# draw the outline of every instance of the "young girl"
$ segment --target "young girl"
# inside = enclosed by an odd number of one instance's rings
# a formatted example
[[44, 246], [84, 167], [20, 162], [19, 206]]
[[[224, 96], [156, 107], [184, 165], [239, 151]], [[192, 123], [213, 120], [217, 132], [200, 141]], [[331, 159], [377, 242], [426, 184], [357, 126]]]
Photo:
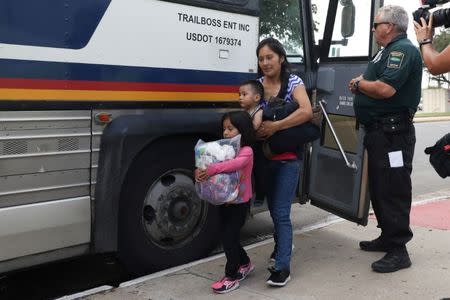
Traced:
[[255, 139], [255, 133], [253, 127], [252, 121], [248, 113], [244, 111], [238, 111], [225, 114], [222, 119], [224, 138], [231, 138], [241, 134], [241, 147], [237, 156], [233, 159], [227, 161], [211, 164], [205, 169], [195, 169], [195, 179], [200, 182], [215, 174], [237, 171], [241, 173], [240, 180], [239, 195], [235, 201], [219, 206], [219, 212], [223, 229], [221, 238], [227, 261], [225, 269], [225, 277], [211, 285], [213, 291], [217, 293], [227, 293], [239, 287], [239, 281], [243, 280], [254, 268], [246, 252], [240, 244], [240, 229], [245, 223], [247, 211], [249, 210], [249, 200], [252, 195], [252, 191], [251, 176], [253, 164], [253, 152], [251, 146]]

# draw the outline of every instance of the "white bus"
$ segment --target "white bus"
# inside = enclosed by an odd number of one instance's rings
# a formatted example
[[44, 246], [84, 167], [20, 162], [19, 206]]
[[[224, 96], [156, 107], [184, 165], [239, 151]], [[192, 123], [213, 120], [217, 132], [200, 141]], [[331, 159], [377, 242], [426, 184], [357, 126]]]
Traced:
[[309, 93], [315, 95], [325, 107], [329, 121], [323, 123], [321, 139], [307, 152], [304, 175], [299, 185], [298, 200], [307, 201], [361, 224], [366, 224], [368, 210], [362, 137], [354, 117], [352, 98], [345, 86], [353, 75], [360, 73], [374, 50], [370, 30], [374, 12], [382, 1], [368, 0], [315, 0], [266, 1], [250, 0], [75, 0], [62, 1], [2, 0], [0, 4], [0, 274], [44, 263], [92, 253], [116, 253], [131, 272], [138, 274], [187, 262], [207, 255], [216, 244], [219, 229], [216, 208], [199, 199], [194, 190], [192, 171], [194, 167], [193, 146], [198, 139], [217, 139], [221, 133], [219, 120], [224, 111], [238, 108], [238, 84], [257, 75], [256, 47], [261, 36], [274, 35], [284, 43], [295, 71], [304, 79]]

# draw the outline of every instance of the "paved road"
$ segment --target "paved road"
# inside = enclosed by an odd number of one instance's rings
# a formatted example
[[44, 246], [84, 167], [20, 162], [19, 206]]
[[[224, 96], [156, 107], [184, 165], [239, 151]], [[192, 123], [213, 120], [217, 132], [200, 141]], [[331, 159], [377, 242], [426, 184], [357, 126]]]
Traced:
[[431, 193], [450, 186], [448, 178], [442, 180], [429, 163], [429, 156], [423, 152], [426, 147], [434, 145], [439, 138], [450, 132], [450, 121], [441, 121], [443, 122], [415, 123], [417, 140], [415, 150], [415, 154], [413, 162], [413, 171], [412, 175], [413, 191], [413, 196], [420, 196], [424, 194]]

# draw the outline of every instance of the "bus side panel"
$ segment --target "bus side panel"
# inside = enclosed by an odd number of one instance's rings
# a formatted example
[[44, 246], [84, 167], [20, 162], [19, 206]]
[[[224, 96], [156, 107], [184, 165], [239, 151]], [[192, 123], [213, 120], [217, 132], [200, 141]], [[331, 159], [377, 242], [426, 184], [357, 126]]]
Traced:
[[0, 248], [0, 261], [4, 261], [73, 246], [90, 243], [91, 233], [90, 210], [90, 190], [91, 122], [90, 111], [1, 111], [0, 117], [0, 244], [5, 246]]
[[[146, 0], [114, 0], [108, 5], [107, 1], [83, 1], [88, 14], [92, 10], [100, 19], [93, 33], [89, 33], [88, 43], [80, 49], [69, 49], [61, 45], [54, 45], [49, 42], [47, 47], [31, 46], [36, 44], [33, 40], [37, 35], [28, 35], [29, 41], [24, 38], [14, 41], [0, 38], [1, 49], [0, 59], [25, 60], [30, 64], [34, 62], [57, 62], [119, 66], [150, 67], [154, 68], [233, 72], [256, 72], [255, 50], [258, 43], [258, 17], [179, 4], [168, 1]], [[66, 32], [67, 36], [59, 37], [59, 40], [67, 41], [66, 47], [80, 37], [79, 31], [88, 34], [83, 26], [86, 22], [86, 14], [67, 14], [70, 20], [83, 19], [73, 24], [82, 28], [72, 28]], [[78, 69], [69, 67], [57, 73], [44, 73], [47, 79], [70, 80], [93, 80], [89, 78], [98, 74], [82, 74], [83, 78], [77, 78]], [[48, 23], [54, 22], [49, 28], [65, 28], [64, 18], [54, 8], [52, 13], [48, 13]], [[8, 70], [0, 70], [0, 77], [21, 78], [34, 78], [34, 76], [16, 76], [21, 69], [12, 69]], [[24, 24], [18, 16], [9, 16], [17, 23]], [[176, 83], [182, 83], [190, 78], [176, 78]], [[13, 89], [15, 83], [6, 83]], [[28, 87], [36, 84], [33, 82], [28, 82]], [[85, 44], [81, 41], [74, 44]], [[105, 77], [109, 74], [100, 74]], [[136, 81], [135, 78], [128, 81]]]
[[[77, 245], [86, 244], [90, 243], [90, 197], [81, 197], [76, 198], [11, 207], [0, 210], [0, 242], [2, 246], [0, 252], [0, 260], [3, 261], [33, 254], [46, 252]], [[23, 220], [17, 224], [16, 220]], [[15, 224], [14, 227], [9, 224]]]

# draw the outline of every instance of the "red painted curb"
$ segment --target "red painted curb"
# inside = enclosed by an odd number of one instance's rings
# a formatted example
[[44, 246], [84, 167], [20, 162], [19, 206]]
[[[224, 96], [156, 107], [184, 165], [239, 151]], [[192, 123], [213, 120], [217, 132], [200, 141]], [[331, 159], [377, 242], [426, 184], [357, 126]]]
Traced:
[[[450, 230], [450, 198], [431, 202], [417, 205], [411, 207], [410, 221], [411, 226], [412, 225], [430, 228], [444, 230]], [[372, 212], [369, 216], [369, 219], [376, 219], [375, 215]]]
[[411, 212], [410, 217], [410, 221], [411, 225], [426, 227], [437, 229], [446, 230], [450, 230], [450, 199], [440, 201], [427, 203], [427, 204], [413, 206]]

